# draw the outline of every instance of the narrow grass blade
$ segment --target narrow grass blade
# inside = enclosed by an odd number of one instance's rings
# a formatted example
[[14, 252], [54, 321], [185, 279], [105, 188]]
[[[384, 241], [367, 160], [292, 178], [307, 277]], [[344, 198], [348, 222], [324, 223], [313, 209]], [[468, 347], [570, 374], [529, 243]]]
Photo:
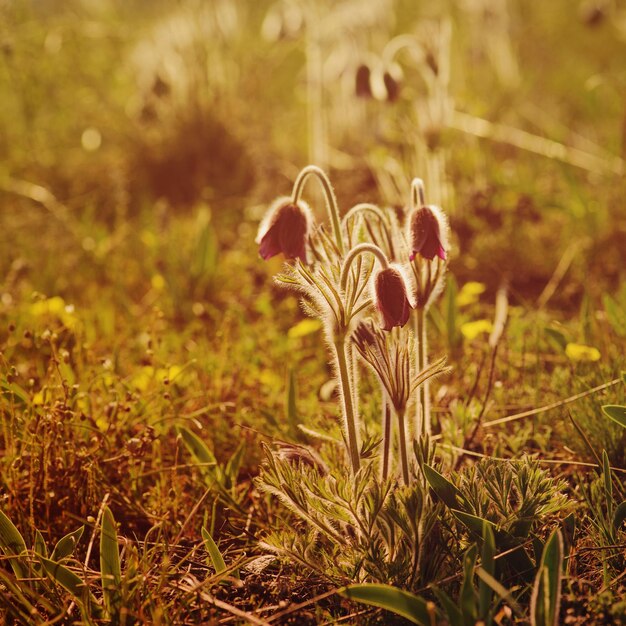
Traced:
[[8, 394], [12, 394], [14, 398], [16, 398], [22, 402], [23, 404], [28, 405], [30, 401], [28, 394], [18, 385], [16, 383], [8, 382], [5, 377], [0, 377], [0, 388], [5, 390]]
[[[481, 552], [481, 566], [490, 576], [495, 578], [495, 554], [496, 550], [494, 533], [492, 527], [488, 524], [484, 524], [483, 531], [483, 544]], [[480, 579], [479, 586], [479, 618], [488, 623], [487, 615], [492, 601], [492, 589], [484, 580]]]
[[619, 531], [622, 525], [626, 519], [626, 500], [619, 505], [617, 507], [614, 513], [613, 518], [613, 525], [615, 530]]
[[531, 597], [530, 614], [532, 626], [557, 626], [559, 617], [563, 555], [563, 542], [560, 530], [555, 529], [546, 543], [537, 574]]
[[201, 531], [205, 546], [216, 574], [219, 574], [225, 572], [227, 568], [224, 560], [217, 546], [210, 533], [203, 527]]
[[495, 529], [495, 525], [491, 522], [485, 519], [479, 517], [456, 509], [452, 509], [453, 515], [471, 531], [480, 537], [484, 536], [483, 535], [485, 525], [491, 526], [492, 530]]
[[606, 450], [603, 450], [602, 456], [603, 470], [603, 477], [604, 487], [608, 502], [609, 506], [613, 506], [612, 474], [611, 475], [610, 462]]
[[100, 560], [101, 578], [105, 605], [109, 614], [114, 614], [119, 610], [121, 601], [120, 591], [121, 579], [121, 570], [116, 525], [113, 515], [109, 508], [104, 506], [101, 525], [100, 550]]
[[215, 480], [221, 483], [222, 479], [220, 469], [217, 465], [217, 460], [212, 452], [200, 437], [188, 429], [183, 427], [178, 427], [178, 432], [181, 436], [186, 446], [194, 459], [201, 467], [201, 469], [205, 476], [212, 480]]
[[445, 616], [451, 626], [464, 626], [463, 616], [460, 609], [456, 606], [450, 596], [436, 586], [432, 586], [431, 589], [433, 593], [439, 602], [445, 614]]
[[40, 557], [41, 562], [45, 570], [52, 579], [68, 591], [78, 601], [88, 604], [89, 610], [98, 617], [102, 617], [102, 610], [87, 585], [79, 576], [63, 565], [42, 557]]
[[245, 441], [242, 441], [237, 448], [227, 463], [224, 470], [225, 480], [225, 487], [229, 489], [233, 487], [236, 483], [245, 450]]
[[48, 550], [42, 535], [40, 531], [36, 530], [35, 534], [34, 551], [37, 555], [47, 558], [48, 556]]
[[27, 551], [25, 542], [22, 536], [11, 520], [0, 510], [0, 548], [10, 557], [15, 557], [10, 559], [11, 567], [18, 578], [24, 578], [28, 577], [28, 569], [24, 561], [18, 556]]
[[430, 626], [435, 620], [435, 609], [434, 605], [417, 596], [392, 586], [383, 584], [362, 584], [349, 586], [338, 590], [338, 593], [349, 599], [384, 609], [401, 616], [420, 626]]
[[482, 567], [478, 567], [476, 571], [477, 576], [495, 592], [502, 600], [506, 602], [517, 615], [522, 615], [523, 611], [511, 594], [501, 583], [492, 576]]
[[[50, 560], [57, 562], [71, 555], [72, 554], [84, 531], [84, 526], [82, 526], [71, 533], [69, 533], [60, 539], [57, 543], [50, 557]], [[41, 556], [47, 556], [46, 554]]]
[[463, 559], [463, 565], [464, 575], [461, 587], [459, 601], [465, 624], [474, 624], [478, 617], [478, 598], [474, 586], [474, 568], [476, 563], [477, 553], [476, 545], [474, 544], [465, 553]]

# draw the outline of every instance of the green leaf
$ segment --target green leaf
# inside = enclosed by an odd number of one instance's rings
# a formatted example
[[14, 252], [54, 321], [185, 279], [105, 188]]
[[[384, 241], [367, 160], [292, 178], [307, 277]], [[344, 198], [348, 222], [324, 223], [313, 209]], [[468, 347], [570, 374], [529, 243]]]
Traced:
[[614, 513], [613, 520], [613, 526], [617, 532], [619, 531], [622, 525], [626, 519], [626, 500], [619, 505], [617, 507]]
[[602, 405], [602, 410], [605, 414], [608, 417], [626, 429], [626, 406], [618, 405]]
[[227, 463], [224, 470], [226, 482], [225, 487], [230, 488], [235, 486], [241, 465], [245, 448], [245, 441], [241, 441], [241, 442]]
[[19, 555], [28, 551], [24, 539], [10, 519], [0, 510], [0, 547], [8, 557], [15, 557], [10, 559], [11, 566], [17, 578], [24, 578], [28, 577], [28, 568], [23, 559]]
[[[494, 533], [492, 527], [488, 524], [484, 524], [483, 531], [483, 543], [481, 553], [481, 566], [490, 576], [495, 577], [495, 554], [496, 550]], [[492, 596], [492, 591], [490, 587], [484, 580], [480, 579], [479, 586], [479, 616], [482, 620], [487, 621], [487, 615], [491, 604]]]
[[205, 546], [216, 574], [220, 574], [226, 571], [227, 568], [223, 558], [218, 548], [211, 535], [206, 528], [203, 527], [201, 531]]
[[618, 336], [622, 337], [626, 337], [626, 315], [615, 300], [609, 294], [603, 294], [603, 303], [605, 310], [607, 319], [609, 323]]
[[87, 585], [80, 577], [63, 565], [40, 556], [40, 560], [46, 572], [53, 580], [64, 588], [73, 596], [78, 600], [87, 604], [96, 617], [102, 617], [102, 610]]
[[[50, 560], [58, 562], [72, 554], [84, 531], [84, 526], [82, 526], [71, 533], [69, 533], [60, 539], [57, 543], [50, 557]], [[46, 556], [44, 553], [42, 556]]]
[[15, 383], [6, 381], [8, 380], [4, 377], [0, 377], [0, 388], [4, 389], [7, 393], [11, 394], [16, 398], [22, 403], [26, 405], [30, 404], [30, 398], [26, 391], [21, 387]]
[[119, 611], [121, 603], [120, 587], [122, 578], [116, 524], [112, 513], [108, 507], [104, 507], [103, 512], [101, 528], [100, 545], [100, 560], [101, 578], [105, 605], [109, 614], [115, 614]]
[[454, 603], [448, 594], [447, 595], [444, 591], [433, 585], [431, 588], [433, 593], [441, 605], [447, 619], [451, 626], [464, 626], [463, 616], [459, 608]]
[[494, 532], [496, 527], [492, 522], [479, 517], [453, 508], [451, 511], [455, 517], [471, 531], [480, 537], [484, 536], [483, 535], [485, 525], [490, 526]]
[[612, 478], [610, 466], [610, 462], [606, 450], [603, 450], [602, 456], [603, 468], [603, 479], [605, 492], [608, 500], [612, 505], [613, 499]]
[[38, 555], [47, 558], [48, 554], [47, 547], [40, 531], [36, 529], [35, 535], [34, 552]]
[[339, 589], [338, 593], [350, 599], [387, 610], [403, 617], [420, 626], [429, 626], [434, 622], [435, 608], [432, 603], [428, 603], [422, 598], [392, 586], [383, 584], [357, 584]]
[[437, 496], [451, 509], [456, 509], [460, 503], [457, 499], [462, 497], [460, 492], [457, 487], [437, 471], [428, 465], [424, 463], [423, 470], [426, 479]]
[[459, 601], [465, 624], [470, 625], [474, 625], [478, 617], [477, 595], [473, 585], [474, 571], [474, 567], [476, 563], [477, 553], [476, 545], [474, 544], [464, 553], [463, 562], [464, 575], [461, 587]]
[[568, 341], [565, 335], [560, 331], [554, 328], [549, 327], [545, 327], [544, 331], [549, 338], [560, 348], [564, 351], [568, 342]]
[[215, 476], [216, 472], [215, 468], [217, 464], [215, 456], [201, 438], [185, 427], [178, 427], [178, 431], [188, 449], [194, 458], [202, 467], [202, 471], [208, 475]]
[[555, 529], [546, 543], [535, 581], [531, 597], [530, 614], [532, 626], [557, 626], [558, 624], [561, 589], [563, 554], [563, 540], [559, 529]]
[[481, 567], [477, 567], [476, 572], [477, 576], [486, 584], [504, 601], [511, 607], [513, 611], [519, 615], [523, 613], [522, 609], [508, 590], [497, 580]]

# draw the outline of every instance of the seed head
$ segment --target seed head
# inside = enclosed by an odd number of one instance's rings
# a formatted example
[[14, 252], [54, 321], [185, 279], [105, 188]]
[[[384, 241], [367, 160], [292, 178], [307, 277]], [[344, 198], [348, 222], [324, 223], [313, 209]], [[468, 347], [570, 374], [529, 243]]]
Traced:
[[261, 257], [266, 260], [280, 253], [284, 254], [286, 259], [300, 259], [306, 264], [306, 248], [312, 223], [312, 214], [307, 204], [301, 200], [295, 203], [289, 197], [282, 197], [275, 201], [270, 207], [260, 225], [256, 241], [259, 245], [259, 252]]

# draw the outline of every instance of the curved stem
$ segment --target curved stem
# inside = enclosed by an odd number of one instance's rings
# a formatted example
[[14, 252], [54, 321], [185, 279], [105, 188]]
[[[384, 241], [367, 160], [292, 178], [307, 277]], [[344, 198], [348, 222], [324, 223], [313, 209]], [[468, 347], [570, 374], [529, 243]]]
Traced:
[[315, 176], [320, 183], [323, 189], [329, 218], [332, 225], [334, 235], [339, 252], [343, 255], [344, 251], [344, 244], [342, 236], [341, 225], [338, 206], [335, 194], [329, 179], [323, 170], [314, 165], [310, 165], [302, 169], [295, 181], [292, 192], [292, 201], [296, 204], [300, 198], [306, 181], [310, 175]]
[[359, 203], [351, 208], [344, 216], [341, 222], [342, 228], [345, 228], [348, 235], [348, 241], [350, 241], [349, 231], [346, 229], [350, 218], [362, 213], [370, 213], [376, 217], [379, 220], [381, 228], [387, 240], [388, 249], [392, 259], [394, 255], [393, 238], [390, 231], [390, 221], [388, 216], [377, 205], [370, 203]]
[[422, 179], [417, 177], [412, 180], [411, 185], [411, 208], [420, 208], [426, 204], [425, 199], [425, 188], [424, 183]]
[[389, 261], [382, 249], [374, 244], [364, 243], [356, 246], [352, 249], [345, 259], [342, 265], [340, 277], [340, 286], [342, 291], [345, 291], [350, 268], [353, 262], [360, 254], [369, 253], [374, 254], [381, 264], [384, 270], [389, 267]]
[[343, 415], [345, 424], [348, 448], [353, 474], [356, 474], [360, 467], [360, 461], [359, 448], [357, 436], [357, 418], [355, 413], [352, 388], [350, 375], [348, 367], [345, 343], [345, 339], [341, 338], [334, 342], [337, 364], [337, 371], [340, 385], [343, 404]]
[[381, 56], [385, 64], [389, 64], [402, 49], [406, 48], [417, 54], [420, 60], [424, 57], [423, 51], [416, 37], [407, 33], [396, 36], [385, 45]]
[[362, 212], [369, 212], [376, 216], [383, 224], [387, 225], [388, 223], [387, 217], [381, 209], [377, 205], [370, 203], [359, 203], [351, 208], [343, 217], [341, 221], [342, 226], [346, 225], [350, 217]]

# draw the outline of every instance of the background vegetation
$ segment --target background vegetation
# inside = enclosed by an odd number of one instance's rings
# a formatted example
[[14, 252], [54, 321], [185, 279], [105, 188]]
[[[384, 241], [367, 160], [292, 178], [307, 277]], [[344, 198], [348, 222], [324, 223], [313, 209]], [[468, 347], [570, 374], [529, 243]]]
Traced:
[[[470, 467], [482, 454], [508, 460], [532, 455], [567, 502], [542, 518], [537, 532], [542, 538], [573, 512], [560, 623], [624, 623], [625, 527], [611, 528], [607, 517], [626, 489], [626, 430], [604, 416], [600, 406], [625, 404], [626, 334], [626, 7], [623, 2], [424, 1], [254, 2], [228, 0], [165, 2], [106, 0], [0, 1], [0, 387], [0, 508], [32, 548], [40, 539], [51, 550], [64, 535], [84, 525], [84, 535], [62, 562], [93, 590], [93, 602], [55, 577], [27, 586], [4, 558], [0, 571], [0, 608], [9, 623], [98, 623], [101, 598], [118, 606], [119, 623], [187, 623], [262, 620], [277, 623], [389, 623], [390, 617], [333, 595], [342, 580], [270, 556], [258, 541], [289, 520], [276, 501], [254, 488], [265, 441], [298, 439], [297, 423], [340, 434], [319, 327], [305, 320], [294, 297], [272, 284], [282, 260], [260, 261], [254, 241], [259, 218], [275, 195], [287, 194], [299, 169], [310, 161], [329, 170], [343, 211], [361, 200], [403, 206], [412, 176], [420, 175], [450, 218], [453, 239], [448, 288], [432, 311], [432, 354], [448, 356], [453, 371], [433, 384], [438, 459], [448, 472]], [[122, 557], [118, 597], [99, 589], [100, 526], [114, 518]], [[505, 285], [511, 305], [506, 333], [494, 358], [487, 341], [497, 290]], [[464, 538], [460, 537], [435, 578], [456, 598]], [[422, 56], [407, 50], [385, 60], [385, 45], [405, 32], [418, 40]], [[371, 97], [355, 91], [359, 65], [371, 68]], [[500, 623], [527, 622], [528, 609], [499, 614]], [[605, 450], [615, 492], [605, 493], [607, 470], [597, 470]], [[504, 580], [528, 605], [524, 582]], [[226, 569], [206, 554], [214, 539]], [[497, 424], [499, 417], [526, 415]]]

